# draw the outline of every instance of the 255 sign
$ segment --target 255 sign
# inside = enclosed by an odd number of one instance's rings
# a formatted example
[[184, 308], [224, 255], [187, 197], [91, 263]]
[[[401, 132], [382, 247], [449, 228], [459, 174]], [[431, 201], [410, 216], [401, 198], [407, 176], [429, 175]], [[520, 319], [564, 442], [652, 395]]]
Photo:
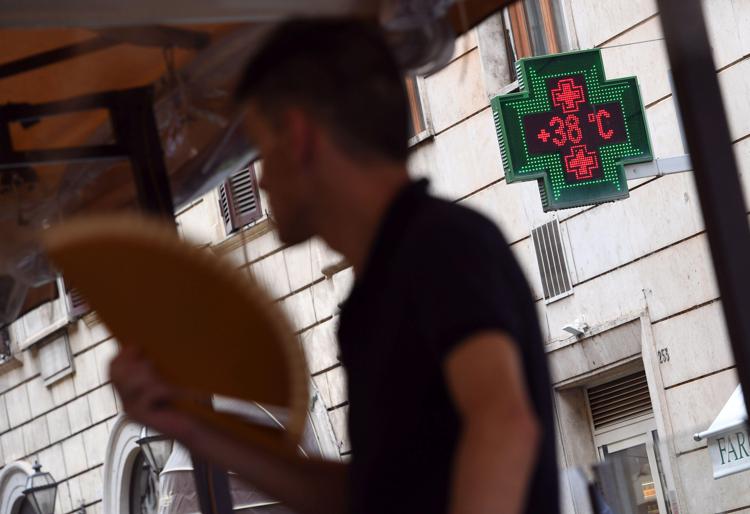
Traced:
[[491, 101], [507, 182], [538, 180], [544, 211], [588, 205], [627, 198], [628, 190], [623, 164], [652, 160], [651, 146], [636, 78], [606, 80], [599, 49], [519, 60], [517, 64], [521, 92], [496, 97]]

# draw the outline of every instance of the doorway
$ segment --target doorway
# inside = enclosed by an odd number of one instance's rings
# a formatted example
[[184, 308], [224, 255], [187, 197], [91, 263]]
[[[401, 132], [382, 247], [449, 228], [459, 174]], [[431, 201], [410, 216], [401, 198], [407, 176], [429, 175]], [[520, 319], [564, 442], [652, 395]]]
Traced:
[[657, 437], [653, 419], [651, 419], [608, 432], [605, 437], [597, 437], [597, 448], [601, 462], [596, 468], [597, 481], [605, 501], [614, 512], [632, 514], [669, 514], [663, 473], [658, 455]]

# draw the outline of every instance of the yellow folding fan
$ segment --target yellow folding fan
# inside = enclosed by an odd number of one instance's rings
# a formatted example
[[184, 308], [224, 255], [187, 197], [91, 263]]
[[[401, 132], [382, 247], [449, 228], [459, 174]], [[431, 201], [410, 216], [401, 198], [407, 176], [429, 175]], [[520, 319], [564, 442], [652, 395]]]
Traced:
[[[76, 220], [50, 229], [43, 238], [48, 255], [71, 284], [78, 289], [121, 345], [138, 347], [166, 381], [190, 392], [196, 401], [180, 402], [179, 407], [194, 414], [205, 422], [237, 438], [291, 450], [295, 448], [304, 427], [308, 395], [308, 377], [302, 352], [282, 314], [248, 274], [238, 271], [206, 250], [180, 240], [168, 224], [133, 216], [120, 216]], [[211, 395], [218, 395], [285, 409], [288, 413], [285, 431], [252, 423], [235, 415], [213, 411], [210, 404]]]

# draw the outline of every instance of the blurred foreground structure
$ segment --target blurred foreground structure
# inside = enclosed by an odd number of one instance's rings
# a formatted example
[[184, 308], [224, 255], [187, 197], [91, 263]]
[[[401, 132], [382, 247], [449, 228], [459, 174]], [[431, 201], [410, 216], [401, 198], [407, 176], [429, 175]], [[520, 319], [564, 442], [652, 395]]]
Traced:
[[[414, 126], [410, 166], [415, 176], [429, 176], [434, 192], [484, 212], [500, 226], [524, 268], [536, 298], [552, 372], [561, 468], [576, 468], [607, 460], [621, 503], [612, 507], [624, 513], [695, 514], [750, 511], [750, 472], [741, 469], [750, 443], [734, 440], [734, 462], [740, 472], [714, 479], [715, 465], [732, 459], [725, 439], [720, 463], [713, 462], [706, 438], [695, 440], [693, 436], [710, 428], [738, 385], [693, 180], [687, 173], [630, 181], [631, 198], [616, 203], [544, 214], [535, 183], [506, 185], [488, 99], [515, 89], [513, 63], [516, 57], [595, 47], [601, 48], [608, 77], [638, 76], [656, 158], [684, 155], [658, 13], [654, 1], [545, 0], [523, 3], [493, 16], [458, 39], [451, 62], [442, 71], [408, 80]], [[0, 368], [0, 514], [28, 513], [21, 490], [35, 458], [59, 481], [55, 514], [69, 514], [83, 506], [88, 513], [178, 512], [166, 495], [160, 495], [136, 443], [141, 430], [123, 419], [105, 370], [117, 347], [97, 318], [73, 297], [63, 296], [27, 313], [2, 333], [7, 355]], [[262, 161], [234, 173], [229, 181], [176, 212], [180, 235], [221, 255], [229, 264], [255, 274], [288, 313], [306, 353], [315, 390], [310, 406], [310, 445], [329, 458], [348, 458], [346, 387], [335, 341], [338, 304], [345, 298], [353, 277], [346, 263], [316, 240], [293, 248], [283, 247], [271, 229], [265, 199], [257, 187]], [[750, 178], [750, 3], [706, 0], [704, 6], [735, 151], [745, 184]], [[565, 513], [590, 513], [578, 500], [574, 482], [566, 477], [563, 489]], [[464, 275], [472, 270], [445, 270]]]

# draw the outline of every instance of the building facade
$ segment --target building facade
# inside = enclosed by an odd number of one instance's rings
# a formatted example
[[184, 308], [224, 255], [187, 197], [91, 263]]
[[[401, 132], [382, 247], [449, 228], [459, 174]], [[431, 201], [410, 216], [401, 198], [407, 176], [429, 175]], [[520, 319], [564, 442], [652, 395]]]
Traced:
[[[576, 49], [601, 48], [607, 77], [638, 77], [655, 158], [684, 155], [657, 7], [653, 0], [543, 0], [522, 2], [459, 37], [451, 62], [440, 71], [408, 82], [414, 125], [410, 168], [415, 176], [429, 177], [434, 193], [481, 211], [500, 226], [526, 274], [536, 300], [551, 369], [560, 461], [564, 513], [589, 513], [578, 497], [573, 469], [598, 479], [608, 472], [619, 477], [634, 512], [691, 513], [750, 512], [750, 470], [714, 480], [707, 444], [692, 437], [709, 426], [738, 385], [693, 180], [689, 172], [630, 181], [630, 199], [608, 204], [544, 214], [536, 183], [506, 184], [489, 99], [517, 89], [513, 61], [518, 57]], [[0, 366], [0, 514], [24, 512], [22, 486], [35, 458], [60, 482], [55, 514], [69, 514], [83, 507], [87, 513], [144, 510], [133, 484], [146, 484], [136, 465], [139, 428], [124, 419], [105, 370], [118, 346], [92, 312], [70, 320], [70, 307], [64, 298], [31, 312], [8, 328], [9, 355]], [[342, 258], [317, 240], [286, 248], [271, 229], [265, 200], [254, 179], [263, 169], [259, 163], [178, 212], [178, 228], [185, 239], [209, 247], [229, 265], [248, 271], [265, 286], [289, 316], [307, 357], [313, 391], [309, 422], [321, 454], [345, 460], [351, 451], [346, 433], [347, 393], [335, 338], [338, 306], [347, 294], [354, 276]], [[740, 0], [705, 0], [704, 6], [738, 163], [746, 183], [750, 178], [750, 3]], [[584, 332], [577, 337], [564, 329], [571, 326]], [[610, 462], [610, 467], [592, 468], [596, 462]]]

